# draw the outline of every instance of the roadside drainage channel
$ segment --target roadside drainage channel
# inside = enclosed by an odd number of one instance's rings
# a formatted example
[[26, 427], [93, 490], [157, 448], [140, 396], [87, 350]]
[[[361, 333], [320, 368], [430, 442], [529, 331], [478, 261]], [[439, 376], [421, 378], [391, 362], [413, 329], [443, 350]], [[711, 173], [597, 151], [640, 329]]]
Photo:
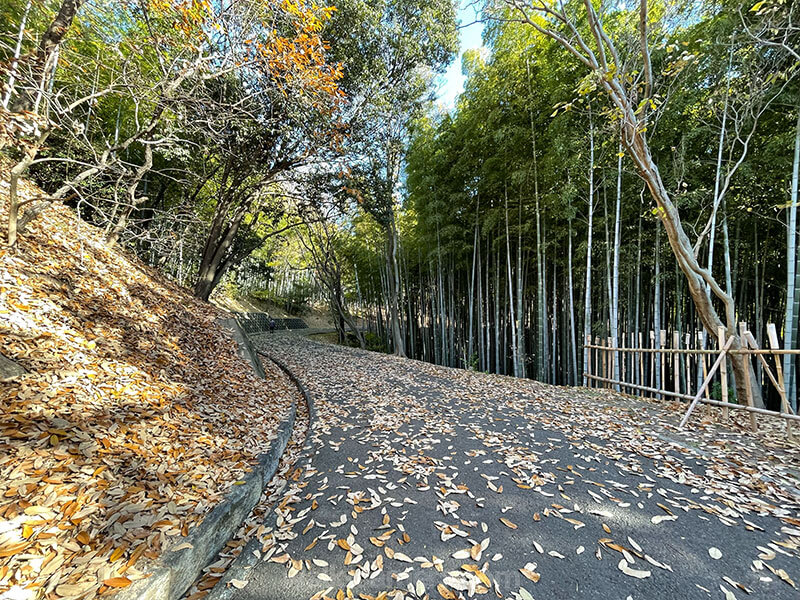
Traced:
[[[228, 568], [226, 573], [203, 600], [229, 600], [238, 590], [231, 585], [232, 580], [246, 581], [249, 571], [259, 562], [258, 553], [261, 549], [262, 544], [257, 536], [250, 540], [240, 554]], [[288, 366], [270, 354], [259, 349], [258, 354], [272, 361], [281, 368], [300, 390], [306, 401], [308, 407], [309, 423], [302, 451], [296, 460], [295, 465], [311, 457], [311, 441], [313, 426], [316, 420], [316, 409], [313, 399], [305, 387]], [[268, 528], [275, 528], [277, 523], [277, 514], [273, 507], [264, 520], [263, 525]]]
[[[172, 547], [182, 548], [172, 552], [168, 547], [158, 559], [142, 565], [142, 570], [149, 572], [149, 577], [136, 581], [113, 596], [118, 600], [179, 600], [202, 572], [235, 533], [259, 501], [263, 491], [278, 469], [280, 459], [284, 452], [294, 429], [298, 405], [293, 404], [287, 418], [279, 425], [276, 436], [268, 451], [258, 456], [257, 463], [241, 484], [233, 487], [224, 500], [210, 511], [199, 525], [192, 529], [188, 536], [177, 539]], [[264, 379], [264, 370], [254, 345], [234, 319], [225, 319], [221, 324], [229, 330], [239, 347], [239, 354], [250, 362], [257, 373]], [[307, 392], [290, 372], [277, 361], [272, 361], [281, 368], [298, 388], [308, 405], [311, 416], [313, 408]]]

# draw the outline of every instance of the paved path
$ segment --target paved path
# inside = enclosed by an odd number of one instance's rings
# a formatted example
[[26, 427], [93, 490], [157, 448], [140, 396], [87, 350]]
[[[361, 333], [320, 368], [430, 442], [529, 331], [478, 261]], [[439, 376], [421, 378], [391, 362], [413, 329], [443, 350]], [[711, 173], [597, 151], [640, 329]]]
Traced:
[[[329, 345], [294, 336], [266, 336], [261, 343], [293, 369], [315, 398], [318, 414], [309, 443], [279, 507], [277, 521], [269, 522], [229, 573], [227, 587], [214, 595], [243, 600], [283, 600], [345, 597], [349, 585], [355, 597], [429, 598], [521, 598], [525, 599], [800, 598], [800, 572], [800, 509], [798, 499], [773, 482], [781, 473], [766, 466], [756, 471], [748, 460], [749, 448], [739, 435], [707, 429], [694, 433], [704, 450], [741, 463], [708, 458], [655, 435], [669, 428], [642, 405], [628, 401], [612, 402], [576, 390], [442, 368], [423, 363]], [[773, 479], [758, 479], [763, 471]]]

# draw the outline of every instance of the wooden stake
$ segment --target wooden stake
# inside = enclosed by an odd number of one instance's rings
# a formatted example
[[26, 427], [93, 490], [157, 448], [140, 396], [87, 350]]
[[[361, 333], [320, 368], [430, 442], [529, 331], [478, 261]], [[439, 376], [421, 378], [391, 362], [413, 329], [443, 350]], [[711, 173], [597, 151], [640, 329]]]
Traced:
[[[701, 355], [700, 359], [702, 362], [702, 369], [704, 380], [708, 375], [707, 363], [705, 355]], [[705, 392], [704, 392], [706, 399], [710, 399], [709, 386], [705, 386]], [[710, 405], [707, 406], [707, 410], [706, 414], [710, 417], [712, 413]]]
[[[600, 368], [602, 351], [602, 346], [600, 346], [600, 338], [596, 336], [594, 343], [598, 350], [595, 354], [595, 363], [594, 367], [593, 372], [598, 373], [602, 373]], [[596, 387], [603, 387], [602, 384]]]
[[[674, 391], [678, 393], [680, 392], [680, 363], [679, 356], [676, 352], [672, 357], [673, 366], [673, 375], [674, 381], [673, 383]], [[680, 343], [680, 337], [677, 330], [673, 332], [673, 349], [679, 349]]]
[[728, 340], [720, 353], [711, 370], [705, 378], [703, 383], [691, 403], [687, 411], [679, 425], [680, 430], [684, 428], [692, 412], [699, 401], [721, 363], [725, 361], [728, 349], [729, 349], [733, 342], [733, 335], [729, 340]]
[[[639, 376], [638, 385], [644, 385], [644, 362], [642, 353], [637, 353], [639, 366]], [[643, 336], [641, 332], [638, 332], [638, 344], [639, 348], [642, 348], [643, 340]], [[641, 390], [637, 390], [640, 396], [642, 396]]]
[[585, 383], [586, 387], [591, 387], [593, 382], [589, 377], [591, 376], [592, 372], [592, 367], [593, 351], [591, 347], [591, 335], [586, 335], [586, 350], [587, 354], [585, 379]]
[[[784, 391], [782, 386], [776, 377], [772, 372], [766, 359], [763, 354], [758, 354], [757, 356], [766, 374], [778, 392], [782, 397]], [[758, 344], [750, 331], [747, 331], [746, 334], [750, 347], [756, 349], [758, 348]]]
[[[754, 408], [753, 396], [750, 377], [750, 365], [745, 362], [744, 374], [747, 406]], [[747, 348], [748, 344], [746, 334], [747, 330], [747, 326], [746, 322], [740, 322], [740, 337], [743, 348]], [[754, 414], [750, 412], [750, 426], [752, 431], [757, 431], [757, 422]], [[744, 359], [746, 361], [750, 361], [749, 357]]]
[[[684, 362], [684, 376], [686, 389], [685, 394], [691, 394], [691, 384], [690, 375], [691, 369], [690, 364], [692, 359], [692, 355], [686, 355]], [[691, 339], [691, 335], [687, 332], [685, 335], [685, 346], [687, 349], [690, 347]]]
[[[727, 356], [721, 365], [720, 370], [722, 402], [729, 403], [728, 385]], [[724, 341], [726, 337], [726, 331], [724, 327], [720, 326], [718, 329], [718, 346], [721, 350], [724, 344]], [[723, 420], [727, 423], [729, 419], [729, 409], [726, 405], [723, 409]]]
[[[655, 354], [651, 354], [650, 359], [650, 389], [654, 388], [655, 370]], [[653, 330], [648, 333], [650, 333], [650, 342], [651, 344], [650, 349], [655, 351], [655, 334]]]
[[[782, 362], [779, 355], [775, 355], [776, 371], [778, 382], [778, 389], [781, 396], [782, 408], [782, 412], [789, 412], [792, 410], [788, 403], [787, 394], [782, 367]], [[779, 349], [779, 344], [775, 323], [768, 323], [767, 330], [770, 347], [774, 349]], [[790, 441], [794, 439], [792, 427], [787, 419], [786, 428], [787, 437]]]

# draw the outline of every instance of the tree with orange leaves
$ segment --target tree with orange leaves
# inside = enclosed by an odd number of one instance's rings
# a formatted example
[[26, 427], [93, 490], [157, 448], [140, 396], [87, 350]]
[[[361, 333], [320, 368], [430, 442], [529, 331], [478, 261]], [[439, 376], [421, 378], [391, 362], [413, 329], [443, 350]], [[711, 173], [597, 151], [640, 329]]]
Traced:
[[[39, 45], [13, 61], [14, 71], [4, 95], [10, 98], [10, 110], [2, 113], [4, 141], [15, 164], [10, 173], [11, 185], [8, 242], [13, 245], [20, 231], [54, 200], [73, 200], [93, 206], [93, 220], [106, 228], [110, 244], [123, 237], [137, 209], [149, 201], [146, 191], [153, 166], [183, 145], [180, 132], [191, 128], [192, 107], [209, 102], [210, 81], [240, 81], [250, 110], [249, 118], [262, 119], [268, 113], [275, 116], [278, 104], [297, 117], [304, 114], [308, 123], [322, 116], [329, 119], [343, 95], [336, 84], [341, 76], [340, 66], [326, 62], [328, 47], [319, 34], [334, 9], [298, 0], [253, 0], [224, 6], [202, 0], [151, 0], [141, 3], [94, 6], [84, 13], [81, 0], [63, 0], [54, 17], [33, 13], [27, 24], [47, 23]], [[26, 205], [20, 203], [15, 192], [18, 180], [31, 169], [49, 194]], [[336, 133], [305, 124], [299, 128], [310, 136], [303, 147], [312, 148]], [[241, 108], [220, 105], [215, 110], [234, 110], [233, 119], [241, 118]]]

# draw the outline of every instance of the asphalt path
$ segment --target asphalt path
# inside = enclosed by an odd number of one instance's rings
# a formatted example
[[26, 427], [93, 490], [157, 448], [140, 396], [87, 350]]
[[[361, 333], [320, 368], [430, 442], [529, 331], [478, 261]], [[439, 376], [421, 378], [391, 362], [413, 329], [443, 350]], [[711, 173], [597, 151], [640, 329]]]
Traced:
[[648, 404], [532, 382], [438, 367], [421, 362], [334, 346], [291, 335], [262, 336], [263, 348], [281, 358], [307, 387], [317, 407], [312, 432], [277, 507], [210, 597], [243, 600], [306, 600], [312, 598], [495, 598], [576, 599], [800, 598], [800, 512], [797, 498], [771, 465], [752, 459], [753, 442], [742, 435], [705, 426], [683, 438], [669, 436], [675, 414], [662, 417]]

